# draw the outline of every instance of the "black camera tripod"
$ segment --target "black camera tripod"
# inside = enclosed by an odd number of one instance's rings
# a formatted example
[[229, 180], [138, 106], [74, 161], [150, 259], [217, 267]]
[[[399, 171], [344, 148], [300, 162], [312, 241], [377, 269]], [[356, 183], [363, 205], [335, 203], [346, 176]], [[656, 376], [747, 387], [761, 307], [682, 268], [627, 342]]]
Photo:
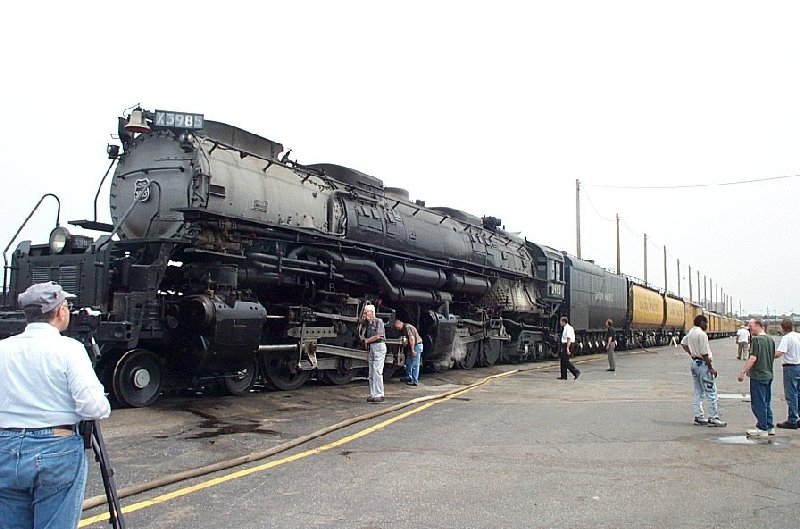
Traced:
[[84, 447], [87, 448], [91, 447], [95, 455], [95, 459], [99, 464], [107, 501], [109, 513], [109, 523], [116, 529], [125, 529], [125, 524], [117, 491], [113, 478], [114, 472], [105, 445], [100, 426], [99, 421], [95, 420], [83, 421], [80, 424], [80, 431], [84, 440]]

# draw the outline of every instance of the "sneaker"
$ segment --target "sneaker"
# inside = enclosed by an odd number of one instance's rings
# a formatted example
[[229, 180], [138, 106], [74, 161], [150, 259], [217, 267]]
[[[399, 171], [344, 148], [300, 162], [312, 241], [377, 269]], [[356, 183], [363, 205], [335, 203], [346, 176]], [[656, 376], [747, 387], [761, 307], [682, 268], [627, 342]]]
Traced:
[[694, 424], [697, 425], [704, 425], [702, 426], [708, 425], [709, 422], [708, 419], [707, 419], [700, 417], [695, 417], [694, 420]]
[[776, 434], [776, 430], [773, 426], [773, 428], [768, 429], [768, 435], [771, 436], [777, 435]]
[[708, 421], [708, 426], [711, 427], [725, 427], [727, 426], [727, 422], [723, 421], [718, 418], [710, 418]]
[[798, 429], [798, 423], [792, 423], [787, 420], [788, 421], [781, 422], [776, 424], [777, 428], [788, 429]]
[[748, 438], [749, 437], [765, 437], [769, 435], [767, 430], [761, 430], [757, 428], [752, 428], [754, 429], [748, 429], [746, 433]]
[[574, 375], [574, 380], [578, 380], [577, 379], [580, 375], [582, 373], [578, 370]]

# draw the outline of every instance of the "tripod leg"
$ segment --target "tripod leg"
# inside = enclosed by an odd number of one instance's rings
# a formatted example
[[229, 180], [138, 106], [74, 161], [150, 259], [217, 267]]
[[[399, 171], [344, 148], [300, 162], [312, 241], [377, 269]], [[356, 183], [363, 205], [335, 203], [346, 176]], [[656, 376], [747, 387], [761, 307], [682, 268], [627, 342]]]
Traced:
[[92, 445], [96, 458], [99, 463], [108, 505], [109, 513], [109, 521], [115, 529], [125, 529], [125, 524], [113, 477], [114, 472], [110, 462], [100, 428], [98, 421], [94, 421], [94, 428], [92, 433], [94, 440]]

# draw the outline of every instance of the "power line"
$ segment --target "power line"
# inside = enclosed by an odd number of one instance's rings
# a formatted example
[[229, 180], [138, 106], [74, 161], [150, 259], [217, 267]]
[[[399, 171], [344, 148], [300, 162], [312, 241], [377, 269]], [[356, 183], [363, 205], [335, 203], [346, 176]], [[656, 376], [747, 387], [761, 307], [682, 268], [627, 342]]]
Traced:
[[718, 183], [698, 184], [675, 185], [665, 186], [637, 186], [615, 185], [583, 184], [590, 187], [610, 189], [678, 189], [695, 188], [721, 186], [728, 186], [755, 183], [783, 179], [794, 178], [800, 176], [800, 174], [788, 175], [739, 181]]
[[[618, 216], [618, 219], [630, 234], [637, 238], [644, 236], [646, 236], [645, 243], [648, 246], [658, 251], [664, 250], [668, 258], [670, 258], [675, 262], [678, 258], [666, 248], [666, 245], [656, 241], [651, 236], [647, 236], [643, 233], [638, 233], [633, 230], [623, 218]], [[590, 195], [586, 192], [585, 187], [581, 187], [580, 191], [588, 199], [591, 206], [595, 213], [603, 220], [610, 222], [615, 222], [617, 219], [611, 219], [602, 215], [593, 202]], [[732, 185], [736, 183], [729, 183], [725, 184], [706, 184], [702, 186], [721, 185]], [[788, 178], [791, 176], [780, 177], [771, 178], [769, 179]], [[610, 186], [591, 186], [594, 187], [612, 187]], [[665, 292], [667, 288], [665, 279]], [[687, 187], [685, 186], [673, 186], [676, 187]], [[712, 277], [708, 276], [710, 282]], [[703, 187], [701, 186], [692, 186], [695, 187]], [[746, 182], [738, 182], [742, 184]], [[648, 267], [646, 263], [644, 267]], [[684, 281], [687, 277], [683, 277]], [[651, 284], [655, 284], [658, 282], [654, 282]], [[713, 300], [713, 297], [708, 298]], [[722, 292], [721, 287], [720, 288], [720, 292]], [[707, 277], [705, 274], [704, 279]], [[679, 284], [681, 281], [679, 278]]]
[[606, 221], [609, 222], [615, 222], [615, 219], [611, 219], [606, 217], [602, 215], [594, 204], [591, 198], [588, 194], [584, 189], [581, 189], [581, 190], [588, 200], [592, 208], [595, 212], [601, 219]]

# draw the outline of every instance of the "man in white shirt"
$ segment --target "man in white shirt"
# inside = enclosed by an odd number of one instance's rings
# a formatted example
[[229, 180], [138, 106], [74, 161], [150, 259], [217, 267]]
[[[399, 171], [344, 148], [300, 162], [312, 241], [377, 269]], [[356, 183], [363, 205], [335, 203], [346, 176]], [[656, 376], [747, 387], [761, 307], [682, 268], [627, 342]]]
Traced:
[[561, 338], [561, 345], [559, 350], [560, 366], [560, 375], [559, 380], [567, 380], [567, 369], [573, 374], [575, 380], [579, 377], [580, 371], [573, 364], [570, 359], [572, 353], [571, 349], [576, 339], [574, 328], [569, 323], [569, 319], [565, 316], [560, 319], [560, 323], [563, 327]]
[[84, 347], [77, 340], [59, 335], [69, 327], [70, 311], [68, 300], [76, 296], [67, 293], [55, 282], [35, 284], [18, 296], [18, 303], [23, 310], [28, 324], [22, 334], [0, 341], [0, 484], [0, 524], [13, 522], [13, 528], [55, 527], [76, 528], [80, 518], [87, 473], [83, 438], [77, 431], [77, 422], [109, 417], [110, 406]]
[[741, 328], [737, 331], [736, 338], [736, 342], [738, 346], [738, 351], [737, 356], [739, 360], [747, 360], [749, 355], [750, 333], [745, 323], [741, 323]]
[[785, 318], [780, 322], [784, 334], [774, 356], [781, 359], [783, 367], [783, 378], [784, 394], [788, 409], [788, 417], [786, 421], [776, 424], [778, 428], [798, 429], [798, 424], [800, 408], [800, 334], [794, 331], [794, 321], [790, 318]]
[[[708, 321], [707, 316], [699, 315], [694, 318], [694, 326], [682, 339], [681, 344], [684, 350], [689, 353], [692, 359], [690, 367], [694, 383], [693, 401], [694, 407], [694, 425], [706, 425], [710, 427], [725, 427], [727, 423], [719, 419], [718, 408], [718, 399], [716, 383], [717, 372], [712, 365], [712, 354], [706, 332]], [[708, 403], [708, 419], [706, 419], [703, 409], [703, 399], [704, 395]]]

